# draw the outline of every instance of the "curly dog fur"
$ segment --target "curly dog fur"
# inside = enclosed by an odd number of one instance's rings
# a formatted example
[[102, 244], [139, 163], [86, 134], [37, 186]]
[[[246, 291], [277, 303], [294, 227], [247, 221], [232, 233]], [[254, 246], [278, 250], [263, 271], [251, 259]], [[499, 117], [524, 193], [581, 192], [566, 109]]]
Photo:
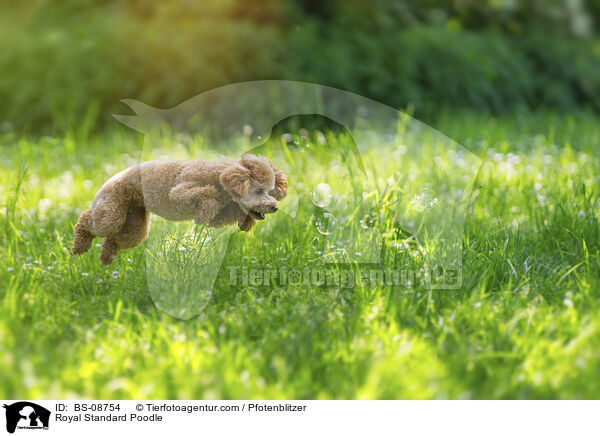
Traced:
[[227, 159], [217, 162], [200, 160], [182, 161], [149, 161], [131, 167], [113, 176], [102, 186], [93, 199], [92, 207], [81, 214], [75, 226], [74, 242], [71, 250], [73, 254], [80, 255], [88, 251], [95, 236], [104, 238], [99, 260], [106, 265], [111, 264], [119, 250], [137, 246], [147, 238], [150, 227], [150, 212], [169, 220], [177, 221], [194, 219], [197, 224], [205, 223], [212, 227], [218, 227], [236, 223], [242, 231], [248, 231], [267, 214], [277, 211], [277, 201], [287, 197], [287, 180], [285, 174], [279, 170], [265, 157], [246, 155], [236, 161]]

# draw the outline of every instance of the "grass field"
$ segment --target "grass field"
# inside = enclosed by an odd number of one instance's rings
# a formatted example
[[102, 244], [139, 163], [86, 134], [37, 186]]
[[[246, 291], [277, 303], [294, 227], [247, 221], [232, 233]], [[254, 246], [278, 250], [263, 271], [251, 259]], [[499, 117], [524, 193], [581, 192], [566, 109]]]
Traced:
[[[0, 396], [6, 398], [301, 398], [599, 398], [600, 392], [600, 256], [599, 221], [600, 127], [594, 115], [520, 114], [498, 120], [467, 113], [442, 114], [433, 126], [485, 158], [477, 179], [463, 228], [463, 286], [456, 290], [399, 289], [391, 286], [322, 287], [262, 285], [230, 287], [227, 266], [285, 265], [296, 269], [323, 263], [321, 233], [313, 230], [332, 223], [319, 221], [318, 208], [301, 200], [296, 218], [279, 213], [258, 224], [253, 234], [233, 234], [209, 303], [199, 315], [188, 320], [174, 318], [156, 308], [148, 290], [147, 258], [144, 245], [122, 253], [108, 269], [98, 263], [98, 246], [79, 259], [69, 253], [74, 222], [104, 181], [114, 173], [138, 161], [141, 137], [123, 128], [90, 135], [85, 129], [54, 137], [25, 137], [9, 130], [1, 135], [0, 188]], [[367, 165], [368, 172], [399, 173], [384, 196], [376, 186], [366, 193], [377, 202], [401, 195], [413, 181], [433, 178], [427, 156], [438, 151], [424, 143], [424, 154], [412, 162], [409, 171], [403, 161], [388, 158], [383, 169]], [[397, 219], [384, 207], [372, 226], [394, 239], [392, 247], [403, 247], [383, 262], [420, 267], [422, 251], [397, 226]], [[308, 167], [304, 157], [293, 156], [296, 170], [289, 177], [293, 187], [306, 185], [335, 159], [335, 150], [322, 148], [315, 151], [322, 168]], [[369, 211], [358, 208], [336, 225], [357, 230]], [[344, 134], [326, 134], [328, 144], [344, 144], [351, 140]], [[201, 153], [202, 141], [197, 139], [184, 146], [186, 153]], [[447, 185], [459, 184], [458, 174], [448, 173]], [[318, 134], [307, 132], [312, 145]]]

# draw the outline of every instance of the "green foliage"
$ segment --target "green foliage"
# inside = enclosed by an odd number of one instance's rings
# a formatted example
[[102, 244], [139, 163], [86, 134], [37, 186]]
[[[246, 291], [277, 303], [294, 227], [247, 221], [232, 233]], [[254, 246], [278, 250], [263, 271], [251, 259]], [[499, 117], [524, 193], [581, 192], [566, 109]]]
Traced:
[[100, 113], [105, 121], [121, 99], [131, 97], [157, 105], [172, 106], [202, 91], [231, 82], [263, 78], [266, 72], [278, 74], [274, 59], [277, 55], [276, 47], [270, 42], [275, 35], [272, 27], [259, 28], [247, 22], [234, 21], [230, 15], [232, 6], [227, 2], [211, 7], [198, 7], [183, 14], [172, 1], [153, 5], [114, 2], [104, 6], [88, 0], [86, 7], [78, 3], [50, 4], [35, 2], [15, 11], [6, 6], [0, 16], [0, 37], [10, 49], [0, 53], [0, 97], [3, 101], [2, 118], [18, 125], [46, 126], [51, 124], [65, 128], [79, 121], [89, 108], [94, 117]]
[[414, 106], [417, 114], [431, 116], [443, 107], [483, 109], [497, 113], [520, 107], [531, 108], [549, 107], [570, 110], [586, 107], [600, 110], [600, 52], [596, 41], [563, 39], [536, 32], [524, 35], [508, 36], [495, 31], [485, 30], [476, 32], [445, 27], [414, 25], [401, 30], [393, 29], [375, 31], [351, 32], [344, 26], [330, 26], [316, 30], [319, 24], [315, 22], [291, 35], [290, 43], [296, 56], [291, 60], [302, 79], [349, 90], [375, 99], [396, 107]]
[[33, 129], [63, 131], [87, 118], [94, 126], [107, 123], [111, 112], [120, 112], [119, 99], [134, 98], [159, 107], [171, 107], [203, 91], [234, 82], [261, 79], [292, 79], [329, 85], [356, 92], [395, 107], [414, 107], [418, 115], [430, 117], [444, 106], [500, 112], [517, 107], [571, 109], [585, 107], [600, 110], [600, 49], [591, 25], [597, 6], [533, 0], [522, 2], [471, 1], [463, 2], [376, 1], [374, 5], [357, 2], [268, 1], [259, 3], [238, 1], [186, 3], [175, 1], [151, 2], [98, 1], [60, 2], [31, 1], [18, 6], [4, 2], [0, 8], [0, 39], [5, 47], [0, 53], [0, 122]]
[[[98, 264], [98, 247], [78, 259], [69, 253], [74, 223], [101, 184], [118, 170], [135, 162], [140, 142], [119, 130], [90, 135], [29, 138], [10, 132], [0, 136], [3, 152], [0, 175], [0, 396], [7, 398], [399, 398], [599, 398], [598, 371], [600, 364], [600, 243], [598, 207], [598, 124], [595, 114], [564, 117], [552, 114], [516, 115], [507, 119], [443, 112], [433, 126], [487, 157], [477, 183], [465, 229], [464, 286], [456, 291], [433, 291], [384, 287], [326, 288], [315, 286], [229, 286], [227, 268], [219, 277], [212, 301], [200, 316], [184, 322], [157, 311], [148, 293], [144, 245], [122, 253], [109, 269]], [[259, 224], [253, 234], [236, 234], [231, 238], [228, 253], [230, 263], [248, 267], [285, 262], [294, 269], [318, 262], [311, 220], [306, 216], [291, 219], [279, 214]], [[436, 144], [424, 143], [424, 154], [399, 170], [427, 178]], [[296, 172], [294, 186], [309, 182], [320, 168]], [[347, 144], [347, 134], [326, 134], [328, 143]], [[190, 144], [196, 152], [203, 149], [201, 136]], [[322, 149], [324, 166], [334, 151]], [[177, 140], [164, 142], [178, 150]], [[455, 182], [456, 174], [447, 174], [449, 182]]]

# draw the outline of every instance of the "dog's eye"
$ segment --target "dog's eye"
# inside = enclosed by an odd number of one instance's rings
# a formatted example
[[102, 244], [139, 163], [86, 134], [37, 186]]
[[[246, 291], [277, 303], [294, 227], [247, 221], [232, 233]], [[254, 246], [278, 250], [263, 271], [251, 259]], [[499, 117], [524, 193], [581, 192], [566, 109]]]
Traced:
[[263, 193], [263, 190], [259, 188], [257, 189], [256, 189], [255, 193], [260, 195], [261, 194]]

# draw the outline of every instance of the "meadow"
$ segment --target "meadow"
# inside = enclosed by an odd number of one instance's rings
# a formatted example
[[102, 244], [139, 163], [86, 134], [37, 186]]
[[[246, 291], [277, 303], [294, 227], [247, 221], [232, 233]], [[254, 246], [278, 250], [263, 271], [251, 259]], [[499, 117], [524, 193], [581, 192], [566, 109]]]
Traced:
[[[461, 232], [462, 283], [457, 290], [431, 290], [414, 283], [411, 287], [360, 285], [354, 287], [267, 283], [252, 285], [231, 284], [228, 267], [285, 266], [299, 269], [324, 263], [323, 239], [332, 223], [319, 207], [321, 200], [298, 195], [298, 211], [271, 215], [250, 234], [232, 232], [215, 285], [196, 316], [183, 320], [159, 310], [149, 291], [148, 256], [158, 253], [145, 245], [122, 253], [109, 268], [98, 263], [99, 246], [77, 259], [69, 253], [74, 224], [99, 187], [114, 173], [140, 161], [142, 136], [120, 126], [95, 132], [86, 124], [54, 136], [25, 135], [3, 125], [0, 184], [0, 396], [6, 398], [39, 398], [316, 399], [370, 399], [597, 398], [600, 394], [600, 263], [599, 214], [600, 128], [595, 114], [516, 113], [498, 118], [467, 112], [443, 112], [430, 124], [484, 160], [475, 180]], [[350, 209], [346, 220], [336, 219], [334, 225], [359, 233], [369, 219], [368, 227], [380, 230], [388, 251], [382, 263], [422, 267], [425, 253], [388, 205], [401, 198], [418, 212], [421, 206], [443, 211], [435, 193], [401, 197], [416, 181], [433, 180], [430, 156], [440, 154], [440, 167], [447, 161], [432, 142], [407, 164], [399, 158], [386, 159], [379, 169], [376, 158], [365, 153], [366, 171], [375, 185], [350, 194], [381, 206], [379, 216], [370, 215], [370, 207]], [[300, 192], [335, 162], [344, 165], [336, 151], [352, 142], [345, 132], [310, 132], [291, 132], [293, 143], [307, 142], [321, 167], [307, 166], [309, 153], [294, 153], [288, 161], [290, 184]], [[207, 141], [165, 137], [163, 151], [170, 156], [200, 155]], [[203, 253], [188, 256], [189, 248], [175, 251], [170, 265], [189, 262], [172, 274], [189, 273]], [[443, 186], [465, 184], [461, 174], [447, 172]], [[344, 180], [329, 181], [334, 196]], [[382, 188], [377, 173], [386, 174]], [[237, 147], [244, 150], [243, 134]], [[361, 260], [349, 259], [350, 267]]]

